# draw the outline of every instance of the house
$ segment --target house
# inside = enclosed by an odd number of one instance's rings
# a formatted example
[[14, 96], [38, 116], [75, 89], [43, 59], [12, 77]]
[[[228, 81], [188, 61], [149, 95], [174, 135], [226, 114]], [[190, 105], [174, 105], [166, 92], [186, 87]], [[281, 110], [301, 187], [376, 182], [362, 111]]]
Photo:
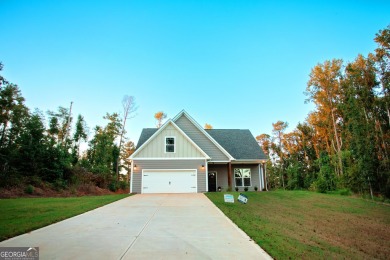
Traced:
[[159, 128], [144, 128], [138, 142], [136, 151], [131, 156], [132, 163], [130, 183], [130, 192], [135, 193], [197, 193], [217, 191], [219, 186], [222, 190], [227, 190], [229, 186], [233, 191], [237, 186], [241, 192], [246, 187], [252, 191], [257, 187], [259, 191], [266, 188], [265, 162], [267, 158], [249, 130], [237, 129], [203, 129], [184, 109], [174, 118], [169, 120]]

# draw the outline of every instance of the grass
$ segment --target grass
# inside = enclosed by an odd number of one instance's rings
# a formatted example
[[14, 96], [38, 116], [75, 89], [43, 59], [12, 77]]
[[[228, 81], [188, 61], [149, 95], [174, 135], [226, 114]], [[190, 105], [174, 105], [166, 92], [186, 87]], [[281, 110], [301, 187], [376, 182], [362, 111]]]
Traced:
[[28, 198], [6, 199], [0, 199], [0, 241], [43, 227], [48, 225], [80, 214], [105, 205], [129, 196], [128, 194], [120, 194], [118, 195], [90, 196], [62, 198]]
[[[388, 259], [390, 252], [390, 206], [375, 203], [361, 199], [344, 196], [322, 194], [306, 191], [274, 191], [270, 192], [246, 192], [248, 199], [248, 204], [234, 203], [223, 203], [223, 193], [207, 193], [208, 198], [218, 207], [234, 222], [266, 251], [273, 257], [279, 259]], [[231, 192], [227, 194], [233, 194], [236, 200], [239, 194], [238, 192]]]

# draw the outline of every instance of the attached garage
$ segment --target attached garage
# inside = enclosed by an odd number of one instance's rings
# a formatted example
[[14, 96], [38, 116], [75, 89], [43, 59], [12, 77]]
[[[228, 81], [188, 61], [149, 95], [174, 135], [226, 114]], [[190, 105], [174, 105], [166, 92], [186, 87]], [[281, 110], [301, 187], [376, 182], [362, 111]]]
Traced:
[[197, 170], [195, 169], [160, 170], [148, 170], [144, 169], [142, 172], [142, 193], [197, 193]]

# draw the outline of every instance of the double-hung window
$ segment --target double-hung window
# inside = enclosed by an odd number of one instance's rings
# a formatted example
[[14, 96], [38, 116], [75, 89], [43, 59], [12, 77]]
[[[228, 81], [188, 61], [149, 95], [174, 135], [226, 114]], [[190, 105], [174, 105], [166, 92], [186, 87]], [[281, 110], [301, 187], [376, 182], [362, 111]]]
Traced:
[[165, 140], [165, 152], [168, 153], [175, 153], [175, 137], [166, 137]]
[[251, 186], [251, 172], [250, 168], [236, 168], [235, 170], [234, 168], [235, 186], [238, 187], [246, 187]]

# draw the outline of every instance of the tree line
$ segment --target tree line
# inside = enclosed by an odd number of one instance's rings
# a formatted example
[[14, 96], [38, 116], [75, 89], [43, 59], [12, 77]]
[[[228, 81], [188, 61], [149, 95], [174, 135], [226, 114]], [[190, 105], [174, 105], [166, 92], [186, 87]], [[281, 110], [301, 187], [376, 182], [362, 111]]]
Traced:
[[[78, 115], [75, 121], [70, 108], [60, 107], [55, 111], [49, 111], [45, 114], [38, 109], [31, 111], [25, 104], [25, 100], [18, 86], [8, 81], [0, 74], [0, 188], [29, 184], [37, 185], [43, 182], [52, 184], [55, 188], [66, 188], [70, 185], [82, 181], [91, 182], [103, 188], [109, 188], [114, 191], [120, 186], [124, 189], [128, 182], [119, 183], [119, 181], [126, 178], [118, 173], [124, 168], [127, 173], [131, 166], [128, 158], [135, 149], [133, 142], [127, 139], [125, 128], [126, 123], [134, 114], [137, 108], [133, 96], [125, 96], [122, 103], [123, 107], [123, 113], [107, 113], [103, 118], [107, 121], [105, 126], [97, 126], [93, 129], [91, 138], [87, 138], [91, 135], [83, 115]], [[81, 149], [82, 143], [88, 143], [88, 149]], [[4, 68], [0, 62], [0, 72]]]
[[313, 102], [315, 106], [314, 111], [310, 112], [304, 122], [297, 125], [291, 132], [287, 132], [288, 122], [279, 121], [273, 124], [272, 134], [262, 134], [256, 137], [259, 143], [270, 158], [268, 164], [269, 182], [270, 188], [301, 189], [310, 189], [324, 192], [344, 188], [360, 193], [373, 195], [380, 194], [390, 198], [390, 157], [390, 127], [390, 25], [376, 34], [374, 40], [378, 47], [366, 56], [359, 54], [354, 61], [347, 63], [340, 59], [328, 60], [315, 66], [311, 71], [305, 93], [307, 97], [306, 102]]

